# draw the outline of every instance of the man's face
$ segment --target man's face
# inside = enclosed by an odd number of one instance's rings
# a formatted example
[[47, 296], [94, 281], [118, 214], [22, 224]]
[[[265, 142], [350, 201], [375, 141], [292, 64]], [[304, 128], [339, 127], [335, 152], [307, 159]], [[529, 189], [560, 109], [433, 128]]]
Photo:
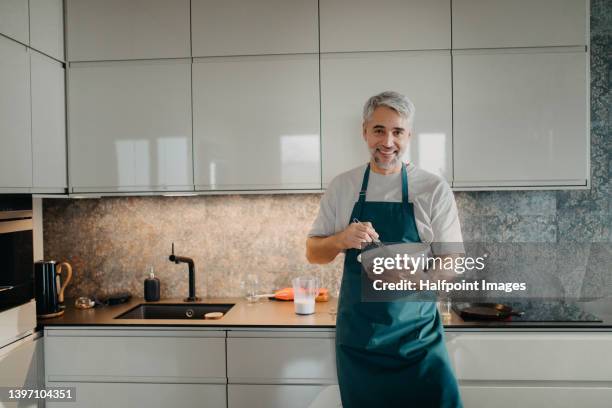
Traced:
[[364, 122], [363, 127], [363, 136], [368, 146], [372, 158], [378, 167], [386, 170], [393, 169], [399, 165], [401, 158], [407, 147], [410, 136], [407, 119], [402, 117], [395, 110], [382, 106], [375, 109], [368, 121]]

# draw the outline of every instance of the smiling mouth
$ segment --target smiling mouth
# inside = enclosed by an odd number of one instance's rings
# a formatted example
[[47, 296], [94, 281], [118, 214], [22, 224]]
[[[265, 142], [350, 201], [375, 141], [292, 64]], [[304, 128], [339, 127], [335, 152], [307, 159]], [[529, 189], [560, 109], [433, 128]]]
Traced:
[[376, 150], [379, 155], [386, 158], [393, 157], [397, 155], [397, 151], [391, 151], [385, 152], [378, 149]]

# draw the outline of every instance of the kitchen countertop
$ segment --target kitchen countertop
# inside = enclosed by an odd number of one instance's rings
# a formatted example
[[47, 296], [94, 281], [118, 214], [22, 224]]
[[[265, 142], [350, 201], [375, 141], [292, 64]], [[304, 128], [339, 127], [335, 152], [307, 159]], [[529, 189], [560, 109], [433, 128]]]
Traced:
[[[336, 308], [337, 300], [333, 298], [328, 302], [316, 302], [316, 314], [303, 316], [295, 314], [292, 302], [262, 300], [256, 303], [249, 303], [243, 298], [222, 298], [204, 299], [198, 303], [231, 303], [236, 304], [219, 320], [189, 319], [116, 319], [114, 318], [142, 303], [147, 303], [141, 298], [132, 298], [128, 303], [112, 306], [98, 306], [91, 309], [82, 310], [74, 309], [74, 299], [66, 299], [67, 308], [64, 315], [56, 318], [38, 320], [38, 328], [54, 326], [151, 326], [240, 327], [298, 328], [325, 329], [331, 330], [335, 328], [335, 315], [329, 311]], [[444, 328], [449, 331], [476, 329], [483, 330], [510, 330], [523, 329], [527, 330], [578, 331], [612, 331], [612, 299], [603, 299], [595, 301], [579, 303], [580, 307], [600, 318], [603, 322], [529, 322], [495, 321], [465, 321], [452, 311], [450, 317], [444, 320]], [[176, 303], [185, 303], [180, 299], [167, 299], [157, 302], [148, 302], [153, 304]]]

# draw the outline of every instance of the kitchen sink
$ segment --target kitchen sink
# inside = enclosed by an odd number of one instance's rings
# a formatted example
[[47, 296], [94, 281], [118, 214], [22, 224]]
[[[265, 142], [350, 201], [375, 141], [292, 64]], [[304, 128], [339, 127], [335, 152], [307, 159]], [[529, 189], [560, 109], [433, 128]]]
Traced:
[[224, 314], [232, 308], [235, 304], [207, 304], [195, 303], [193, 304], [140, 304], [126, 312], [114, 318], [117, 319], [204, 319], [205, 314], [211, 312], [220, 312]]

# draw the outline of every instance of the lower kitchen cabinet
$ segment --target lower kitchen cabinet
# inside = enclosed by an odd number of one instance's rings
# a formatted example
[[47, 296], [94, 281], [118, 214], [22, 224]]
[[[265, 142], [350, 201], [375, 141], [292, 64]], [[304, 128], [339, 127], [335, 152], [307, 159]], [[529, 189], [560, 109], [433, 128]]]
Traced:
[[46, 407], [53, 408], [65, 407], [70, 408], [80, 407], [95, 408], [131, 408], [136, 407], [159, 408], [191, 408], [195, 407], [226, 408], [226, 386], [222, 384], [168, 384], [146, 383], [94, 383], [80, 382], [78, 383], [47, 383], [48, 387], [75, 387], [75, 402], [46, 402]]
[[457, 376], [460, 380], [473, 381], [565, 381], [569, 382], [590, 381], [612, 381], [612, 333], [591, 333], [501, 332], [473, 332], [471, 333], [446, 333], [447, 347]]
[[333, 384], [337, 383], [337, 378], [335, 360], [335, 347], [334, 332], [326, 331], [229, 331], [227, 341], [227, 359], [228, 383], [253, 384]]
[[[79, 328], [58, 326], [45, 328], [45, 378], [47, 387], [76, 387], [76, 402], [47, 402], [48, 407], [129, 407], [136, 406], [159, 407], [204, 407], [256, 408], [295, 407], [299, 408], [340, 407], [340, 399], [335, 362], [335, 334], [333, 330], [316, 329], [242, 328], [205, 328], [149, 327], [129, 328], [91, 327]], [[459, 330], [450, 328], [445, 334], [450, 360], [460, 385], [465, 408], [513, 407], [608, 407], [612, 397], [612, 332], [544, 331], [514, 329], [474, 330]]]
[[[256, 385], [240, 384], [228, 384], [228, 408], [264, 408], [277, 407], [306, 408], [318, 406], [319, 407], [333, 408], [341, 406], [338, 404], [332, 405], [326, 402], [335, 400], [339, 401], [339, 396], [337, 392], [337, 387], [333, 386], [317, 385], [276, 385], [270, 384], [266, 385], [260, 384]], [[327, 392], [329, 390], [337, 395], [330, 395], [325, 401], [321, 401], [320, 405], [314, 403], [326, 394], [332, 394]]]
[[612, 396], [612, 332], [583, 332], [485, 331], [446, 332], [446, 338], [449, 355], [460, 385], [462, 397], [466, 408], [488, 408], [494, 400], [496, 407], [534, 407], [549, 406], [557, 408], [584, 407], [609, 407]]
[[[42, 388], [43, 366], [43, 343], [42, 338], [35, 334], [27, 336], [10, 344], [0, 348], [0, 386], [5, 387], [13, 387], [17, 389], [38, 389]], [[0, 408], [18, 407], [23, 408], [33, 408], [38, 406], [37, 400], [26, 400], [12, 403], [0, 401]]]
[[183, 328], [77, 328], [45, 328], [45, 378], [47, 387], [76, 387], [76, 405], [72, 402], [57, 402], [46, 405], [52, 407], [132, 407], [136, 406], [157, 407], [226, 407], [225, 331], [218, 330]]
[[[335, 333], [331, 331], [314, 331], [276, 330], [268, 331], [237, 330], [228, 332], [227, 345], [228, 389], [228, 408], [246, 408], [259, 407], [266, 408], [291, 406], [296, 408], [338, 406], [337, 378], [335, 360]], [[333, 401], [331, 406], [329, 400]]]
[[133, 330], [117, 329], [84, 330], [80, 329], [65, 330], [47, 329], [45, 333], [45, 346], [46, 382], [70, 382], [74, 381], [95, 382], [140, 382], [163, 383], [207, 383], [226, 384], [225, 349], [225, 332], [206, 330]]
[[540, 384], [529, 386], [518, 385], [514, 386], [461, 386], [461, 394], [465, 408], [489, 408], [493, 405], [495, 408], [538, 407], [573, 408], [579, 407], [586, 408], [609, 408], [612, 400], [612, 388], [595, 386], [589, 387], [549, 386]]

